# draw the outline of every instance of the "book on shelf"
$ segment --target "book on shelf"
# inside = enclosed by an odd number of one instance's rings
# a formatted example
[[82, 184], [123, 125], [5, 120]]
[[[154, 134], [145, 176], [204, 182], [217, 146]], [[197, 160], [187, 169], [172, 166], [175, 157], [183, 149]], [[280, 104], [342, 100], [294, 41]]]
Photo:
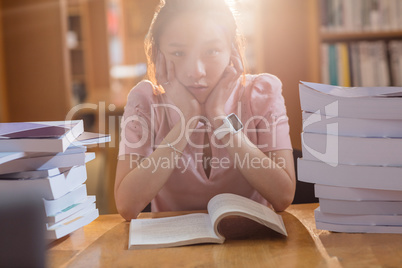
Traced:
[[320, 210], [324, 213], [349, 214], [347, 215], [363, 215], [368, 214], [381, 215], [385, 215], [402, 214], [402, 201], [360, 201], [340, 200], [321, 198], [319, 198]]
[[78, 136], [84, 132], [83, 120], [75, 120], [73, 121], [54, 121], [32, 122], [0, 123], [0, 152], [14, 152], [18, 151], [29, 152], [64, 152], [68, 147]]
[[306, 160], [314, 160], [319, 161], [321, 160], [322, 152], [326, 152], [326, 149], [330, 147], [329, 144], [334, 145], [338, 155], [337, 159], [337, 163], [341, 164], [360, 165], [383, 166], [402, 166], [402, 138], [372, 138], [334, 135], [304, 132], [301, 134], [302, 140], [302, 148], [303, 158]]
[[391, 40], [388, 44], [388, 48], [390, 56], [390, 62], [391, 76], [393, 79], [393, 85], [395, 86], [402, 87], [402, 41], [400, 40]]
[[[366, 137], [379, 137], [402, 138], [402, 120], [378, 119], [349, 118], [343, 117], [332, 117], [326, 118], [326, 116], [318, 113], [306, 112], [302, 112], [303, 126], [303, 132], [326, 134], [343, 136]], [[329, 128], [328, 125], [336, 125], [338, 128]]]
[[322, 82], [326, 84], [337, 85], [348, 87], [352, 85], [351, 79], [350, 60], [350, 54], [348, 44], [341, 42], [338, 43], [322, 43], [321, 46], [321, 68]]
[[349, 87], [351, 86], [350, 65], [350, 60], [348, 47], [346, 43], [338, 43], [336, 49], [337, 47], [338, 63], [337, 65], [338, 69], [339, 77], [338, 81], [338, 85]]
[[43, 198], [48, 199], [56, 199], [61, 197], [85, 182], [87, 178], [87, 174], [85, 165], [71, 167], [69, 170], [57, 175], [49, 177], [33, 179], [22, 179], [24, 180], [16, 179], [0, 179], [0, 187], [4, 189], [8, 189], [11, 191], [18, 189], [31, 189], [37, 191]]
[[283, 235], [288, 236], [281, 216], [277, 214], [271, 209], [250, 199], [237, 195], [225, 193], [217, 195], [210, 200], [207, 207], [209, 213], [196, 213], [185, 215], [171, 217], [152, 219], [134, 219], [130, 221], [129, 242], [128, 249], [144, 249], [168, 247], [179, 246], [202, 243], [224, 243], [225, 237], [218, 232], [218, 223], [224, 218], [230, 216], [240, 216], [248, 218], [257, 222]]
[[305, 182], [327, 185], [334, 186], [349, 187], [369, 189], [392, 190], [402, 191], [402, 185], [401, 181], [402, 175], [402, 167], [363, 166], [355, 165], [345, 165], [339, 164], [335, 167], [320, 161], [307, 160], [302, 158], [297, 159], [298, 171], [298, 180]]
[[327, 230], [335, 232], [358, 233], [390, 233], [401, 234], [402, 232], [402, 226], [378, 225], [367, 225], [345, 224], [340, 224], [321, 222], [316, 220], [316, 228], [322, 230]]
[[87, 209], [81, 210], [67, 218], [57, 223], [50, 226], [47, 226], [46, 237], [49, 240], [53, 240], [58, 239], [67, 235], [88, 224], [95, 220], [99, 215], [99, 210], [93, 207], [95, 206], [91, 206]]
[[385, 42], [381, 40], [378, 41], [361, 41], [357, 43], [358, 48], [357, 53], [359, 53], [358, 59], [359, 57], [360, 75], [360, 84], [353, 83], [355, 86], [366, 87], [387, 86], [391, 85], [390, 77], [390, 73], [386, 52], [387, 54], [387, 47]]
[[335, 45], [332, 44], [328, 46], [328, 61], [329, 83], [331, 84], [335, 84], [335, 86], [338, 82], [339, 72], [338, 74], [339, 69], [337, 65], [337, 61], [338, 57], [337, 52]]
[[76, 188], [72, 189], [71, 191], [60, 197], [56, 199], [43, 199], [45, 211], [47, 216], [54, 215], [55, 215], [63, 211], [67, 210], [71, 207], [74, 206], [87, 198], [87, 189], [85, 184], [81, 184]]
[[90, 195], [81, 200], [76, 203], [73, 203], [67, 207], [59, 211], [54, 214], [47, 214], [46, 221], [47, 222], [49, 227], [73, 215], [78, 212], [86, 209], [93, 206], [94, 209], [95, 207], [96, 196]]
[[402, 42], [396, 39], [389, 41], [382, 40], [370, 41], [363, 41], [341, 42], [329, 43], [325, 42], [321, 43], [321, 83], [347, 87], [353, 86], [358, 87], [401, 86], [402, 86], [402, 70], [401, 62], [402, 58], [401, 54]]
[[319, 198], [332, 199], [344, 200], [357, 201], [402, 201], [402, 191], [390, 190], [369, 189], [359, 188], [345, 187], [316, 184], [315, 183], [314, 188], [315, 197]]
[[323, 84], [306, 82], [300, 82], [299, 86], [300, 100], [302, 110], [308, 112], [324, 114], [328, 117], [343, 117], [356, 118], [377, 119], [402, 120], [402, 88], [396, 87], [370, 87], [372, 88], [362, 87], [348, 88]]
[[361, 60], [361, 56], [359, 42], [353, 42], [349, 44], [350, 64], [351, 78], [352, 82], [352, 86], [361, 86], [362, 84]]
[[354, 215], [331, 213], [325, 213], [321, 212], [320, 206], [314, 212], [315, 217], [316, 221], [327, 223], [337, 224], [358, 225], [374, 225], [397, 226], [402, 226], [402, 215], [395, 214], [385, 215], [375, 215], [370, 214], [358, 215]]
[[320, 1], [321, 25], [321, 31], [326, 32], [366, 32], [389, 31], [396, 31], [402, 29], [402, 19], [399, 17], [402, 12], [402, 3], [397, 0], [375, 0], [371, 1], [363, 0], [324, 0]]
[[77, 166], [78, 165], [83, 165], [86, 163], [95, 159], [95, 153], [91, 152], [88, 153], [66, 154], [51, 156], [31, 157], [14, 160], [0, 165], [0, 174], [14, 173], [19, 172], [39, 170], [44, 170], [57, 168]]

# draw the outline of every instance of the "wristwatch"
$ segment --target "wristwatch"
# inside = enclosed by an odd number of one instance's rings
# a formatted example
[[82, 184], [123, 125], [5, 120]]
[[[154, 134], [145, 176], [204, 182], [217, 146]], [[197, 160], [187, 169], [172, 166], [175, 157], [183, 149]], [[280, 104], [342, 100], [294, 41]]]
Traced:
[[218, 128], [214, 131], [214, 134], [217, 139], [220, 140], [229, 133], [235, 134], [236, 133], [243, 129], [243, 125], [237, 115], [233, 113], [232, 113], [223, 119], [223, 124]]

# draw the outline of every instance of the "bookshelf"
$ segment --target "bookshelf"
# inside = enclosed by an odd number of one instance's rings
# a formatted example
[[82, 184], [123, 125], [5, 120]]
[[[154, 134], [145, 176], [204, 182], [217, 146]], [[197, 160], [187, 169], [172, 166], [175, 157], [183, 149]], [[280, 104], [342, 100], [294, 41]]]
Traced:
[[301, 111], [299, 97], [299, 80], [306, 81], [319, 82], [320, 63], [319, 54], [319, 38], [317, 29], [318, 25], [318, 6], [316, 0], [297, 1], [291, 0], [260, 0], [260, 26], [256, 32], [261, 43], [260, 47], [257, 51], [256, 56], [260, 58], [258, 66], [257, 72], [267, 72], [276, 75], [282, 81], [283, 87], [283, 93], [289, 119], [290, 133], [293, 148], [301, 150], [301, 140], [300, 136], [302, 125]]
[[117, 11], [115, 13], [118, 17], [117, 29], [111, 30], [109, 36], [111, 43], [117, 45], [118, 42], [121, 46], [121, 53], [118, 57], [116, 54], [116, 45], [114, 51], [111, 50], [111, 55], [113, 58], [113, 72], [111, 72], [112, 81], [115, 93], [121, 95], [124, 102], [129, 91], [135, 85], [143, 78], [145, 66], [147, 61], [144, 46], [144, 40], [153, 17], [154, 12], [160, 0], [150, 0], [146, 1], [136, 0], [114, 0], [110, 2], [113, 3]]
[[319, 75], [320, 73], [320, 82], [344, 86], [402, 86], [402, 20], [399, 15], [402, 10], [402, 1], [366, 1], [362, 0], [350, 1], [316, 0], [319, 21], [317, 28], [319, 39], [319, 45], [321, 49]]
[[[1, 47], [0, 58], [1, 62], [0, 103], [0, 114], [1, 120], [14, 121], [31, 121], [64, 120], [68, 112], [76, 104], [84, 100], [84, 98], [79, 99], [73, 89], [80, 85], [87, 90], [87, 94], [101, 92], [109, 90], [109, 70], [106, 23], [106, 0], [87, 1], [69, 0], [21, 0], [17, 1], [9, 0], [0, 0], [1, 24]], [[72, 31], [75, 38], [76, 45], [71, 46], [71, 35]]]
[[67, 4], [68, 36], [69, 40], [67, 40], [71, 64], [70, 69], [74, 104], [78, 104], [89, 100], [94, 99], [93, 95], [104, 95], [110, 88], [107, 33], [106, 10], [107, 0], [85, 1], [68, 0]]
[[327, 42], [348, 41], [371, 40], [388, 39], [386, 40], [398, 38], [402, 38], [402, 30], [400, 31], [386, 31], [380, 32], [382, 31], [370, 32], [355, 32], [337, 33], [325, 32], [321, 32], [321, 38], [322, 42]]
[[64, 1], [58, 0], [41, 0], [33, 1], [23, 0], [19, 1], [1, 0], [2, 40], [2, 64], [4, 68], [4, 90], [6, 97], [8, 121], [31, 121], [54, 120], [63, 120], [71, 105], [70, 81], [65, 66], [69, 64], [67, 56], [65, 37], [66, 27]]
[[[7, 110], [8, 111], [7, 103], [6, 98], [7, 100], [6, 93], [6, 85], [5, 78], [6, 80], [5, 74], [4, 63], [3, 46], [3, 42], [0, 42], [0, 122], [6, 122], [8, 118]], [[3, 40], [3, 35], [2, 28], [3, 28], [2, 24], [2, 20], [0, 18], [0, 40]], [[0, 14], [1, 12], [1, 4], [0, 6]]]
[[85, 59], [86, 72], [85, 74], [88, 85], [88, 96], [99, 94], [101, 95], [110, 90], [110, 77], [109, 73], [110, 65], [109, 61], [107, 23], [107, 0], [92, 0], [90, 1], [79, 1], [81, 10], [82, 30], [83, 40], [82, 45], [82, 49], [85, 53], [84, 61]]
[[76, 105], [80, 103], [84, 102], [87, 96], [88, 87], [87, 70], [87, 59], [86, 61], [87, 52], [85, 48], [85, 39], [83, 35], [83, 20], [84, 14], [83, 6], [78, 2], [69, 2], [68, 5], [67, 21], [68, 21], [67, 41], [67, 45], [69, 52], [69, 58], [71, 63], [70, 67], [70, 71], [72, 84], [72, 90], [73, 104]]

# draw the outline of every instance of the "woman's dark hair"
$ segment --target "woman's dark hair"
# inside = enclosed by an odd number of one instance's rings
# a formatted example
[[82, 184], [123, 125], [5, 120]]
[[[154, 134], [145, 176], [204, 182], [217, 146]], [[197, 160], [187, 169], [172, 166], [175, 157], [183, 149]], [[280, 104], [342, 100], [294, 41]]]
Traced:
[[[157, 83], [155, 75], [155, 65], [157, 52], [159, 48], [160, 35], [163, 33], [164, 27], [170, 21], [181, 13], [194, 12], [200, 13], [209, 16], [219, 23], [224, 27], [226, 35], [238, 51], [240, 55], [243, 66], [244, 66], [244, 43], [243, 36], [239, 33], [235, 17], [232, 11], [225, 0], [161, 0], [157, 8], [155, 13], [147, 35], [145, 39], [145, 50], [147, 58], [147, 77], [154, 85], [154, 94], [159, 94], [164, 93], [163, 88]], [[243, 72], [243, 83], [245, 77]]]

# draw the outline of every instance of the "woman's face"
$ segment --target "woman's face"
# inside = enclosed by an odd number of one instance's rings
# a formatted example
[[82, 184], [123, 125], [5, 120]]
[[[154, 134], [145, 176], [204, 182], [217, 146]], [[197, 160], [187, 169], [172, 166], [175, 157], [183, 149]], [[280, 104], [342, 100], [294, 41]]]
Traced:
[[207, 99], [209, 95], [220, 79], [225, 69], [230, 63], [231, 50], [232, 45], [228, 40], [223, 28], [213, 20], [205, 16], [195, 13], [186, 13], [178, 16], [165, 26], [164, 30], [160, 38], [160, 49], [165, 57], [166, 62], [172, 61], [174, 65], [176, 78], [200, 103], [204, 103]]

